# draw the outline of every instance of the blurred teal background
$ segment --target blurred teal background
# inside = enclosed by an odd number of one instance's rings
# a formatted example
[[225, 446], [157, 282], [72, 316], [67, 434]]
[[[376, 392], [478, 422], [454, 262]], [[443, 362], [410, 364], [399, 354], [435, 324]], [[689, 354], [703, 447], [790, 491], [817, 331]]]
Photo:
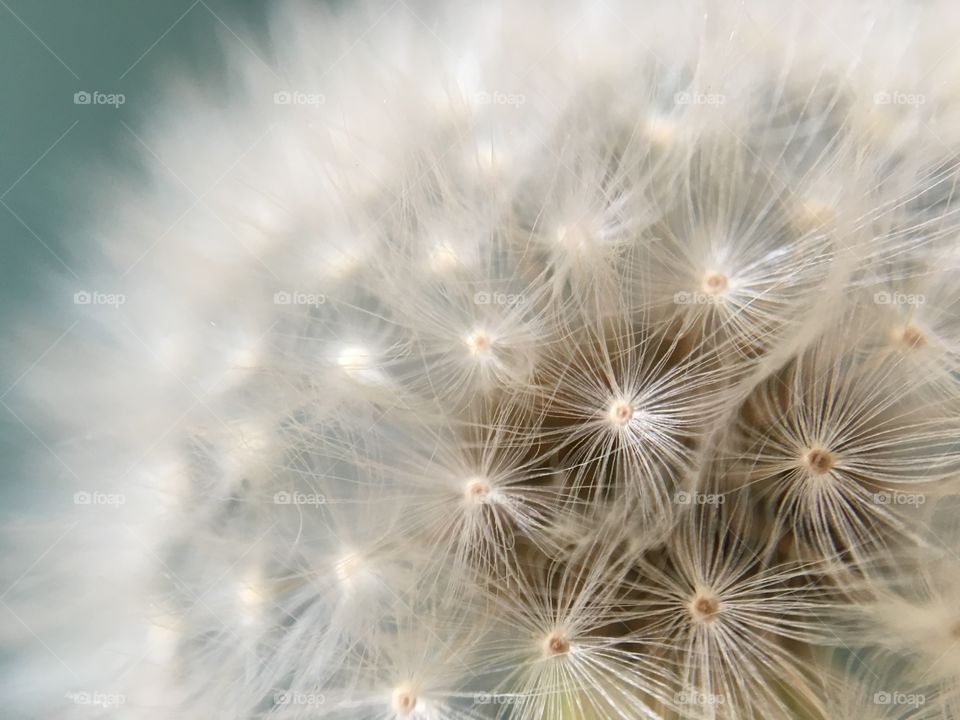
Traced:
[[[22, 328], [45, 314], [55, 328], [59, 321], [66, 330], [70, 319], [49, 318], [51, 311], [44, 295], [56, 276], [73, 277], [67, 269], [80, 250], [79, 238], [71, 235], [71, 219], [83, 216], [84, 169], [123, 163], [133, 140], [123, 123], [137, 130], [169, 74], [186, 69], [206, 78], [216, 74], [222, 62], [221, 45], [239, 42], [262, 31], [270, 0], [0, 0], [0, 292], [0, 326], [4, 340], [0, 345], [0, 413], [0, 460], [3, 464], [4, 510], [15, 511], [19, 489], [26, 489], [24, 458], [43, 450], [42, 428], [28, 428], [13, 415], [19, 408], [16, 384], [29, 369], [31, 360], [16, 349], [17, 337]], [[74, 104], [75, 92], [123, 93], [123, 106]]]

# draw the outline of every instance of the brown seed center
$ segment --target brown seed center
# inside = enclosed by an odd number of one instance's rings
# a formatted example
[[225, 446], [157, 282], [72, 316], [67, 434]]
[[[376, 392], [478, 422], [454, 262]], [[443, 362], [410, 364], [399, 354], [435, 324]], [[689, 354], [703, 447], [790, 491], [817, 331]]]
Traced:
[[703, 623], [712, 621], [719, 615], [720, 609], [720, 604], [719, 600], [713, 593], [707, 592], [701, 592], [692, 599], [690, 605], [690, 612], [694, 621]]
[[803, 457], [803, 462], [808, 469], [817, 474], [827, 474], [834, 466], [834, 457], [828, 450], [821, 448], [812, 448], [807, 450]]
[[472, 478], [466, 485], [464, 493], [468, 502], [476, 504], [486, 503], [489, 498], [491, 490], [489, 482], [481, 478]]
[[570, 646], [568, 639], [559, 632], [553, 632], [547, 637], [544, 645], [545, 651], [548, 656], [556, 656], [563, 655], [569, 652]]
[[405, 716], [412, 712], [416, 707], [417, 703], [417, 696], [413, 691], [406, 687], [402, 687], [394, 691], [392, 702], [394, 710], [401, 716]]
[[908, 348], [918, 348], [923, 347], [926, 343], [926, 339], [922, 331], [914, 325], [907, 325], [896, 332], [896, 338], [900, 344]]
[[711, 295], [716, 295], [725, 291], [728, 287], [728, 279], [726, 275], [718, 272], [711, 271], [705, 275], [702, 284], [702, 288], [705, 293]]
[[634, 416], [634, 409], [631, 403], [625, 400], [616, 400], [611, 405], [609, 409], [609, 417], [612, 423], [618, 426], [626, 426]]
[[492, 345], [492, 340], [486, 332], [478, 330], [468, 335], [465, 341], [465, 343], [472, 354], [480, 354], [485, 353], [491, 349]]

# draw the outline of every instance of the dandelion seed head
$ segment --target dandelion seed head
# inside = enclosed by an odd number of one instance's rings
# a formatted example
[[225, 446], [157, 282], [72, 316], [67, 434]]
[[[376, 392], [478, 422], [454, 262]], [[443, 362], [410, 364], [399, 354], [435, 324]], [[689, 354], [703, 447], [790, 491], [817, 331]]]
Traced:
[[464, 496], [465, 500], [469, 506], [478, 506], [486, 504], [492, 500], [493, 488], [488, 480], [478, 477], [473, 477], [466, 482], [464, 488]]
[[832, 470], [836, 462], [834, 454], [825, 448], [817, 447], [813, 447], [805, 450], [801, 457], [802, 466], [815, 475], [826, 475]]
[[893, 329], [891, 333], [892, 339], [896, 345], [909, 350], [923, 348], [927, 343], [927, 337], [923, 330], [915, 324], [907, 324]]
[[545, 657], [552, 658], [566, 655], [571, 649], [570, 641], [564, 633], [558, 630], [553, 630], [543, 641], [543, 652]]
[[[960, 717], [960, 668], [956, 513], [960, 473], [960, 332], [958, 296], [960, 61], [953, 52], [960, 14], [948, 1], [870, 3], [869, 10], [818, 0], [802, 11], [756, 0], [654, 3], [525, 0], [518, 3], [343, 4], [283, 3], [260, 36], [227, 41], [224, 88], [183, 77], [140, 132], [147, 178], [88, 184], [105, 198], [80, 253], [59, 260], [70, 271], [49, 295], [69, 321], [30, 320], [1, 403], [37, 456], [29, 476], [44, 480], [12, 505], [27, 521], [4, 523], [3, 604], [18, 621], [2, 632], [15, 674], [0, 702], [9, 715], [61, 719], [85, 710], [61, 707], [62, 672], [49, 673], [51, 647], [80, 685], [126, 693], [130, 717], [328, 717], [332, 720], [571, 720], [755, 720], [794, 717]], [[924, 694], [916, 708], [871, 699], [893, 689]], [[185, 188], [204, 202], [184, 213]]]
[[619, 398], [613, 400], [608, 407], [607, 412], [607, 417], [614, 429], [626, 427], [634, 418], [636, 411], [632, 403], [624, 398]]
[[721, 610], [721, 604], [719, 599], [712, 591], [706, 590], [702, 590], [693, 596], [690, 601], [690, 613], [692, 621], [699, 624], [708, 624], [713, 622], [719, 617]]
[[727, 292], [730, 282], [727, 276], [721, 272], [711, 270], [706, 273], [703, 278], [702, 287], [703, 292], [709, 296], [720, 296]]
[[490, 334], [486, 331], [481, 329], [475, 329], [465, 337], [464, 342], [466, 346], [471, 354], [480, 358], [489, 356], [493, 351], [494, 341]]
[[422, 710], [423, 705], [417, 694], [416, 690], [412, 686], [404, 684], [399, 686], [394, 689], [391, 702], [393, 710], [400, 717], [409, 717], [414, 711]]

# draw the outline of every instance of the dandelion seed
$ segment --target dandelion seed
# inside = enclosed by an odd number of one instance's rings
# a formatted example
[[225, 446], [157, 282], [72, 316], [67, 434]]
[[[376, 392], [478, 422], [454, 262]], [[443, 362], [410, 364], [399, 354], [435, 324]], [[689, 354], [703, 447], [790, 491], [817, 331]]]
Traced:
[[803, 453], [802, 460], [803, 466], [811, 472], [817, 475], [823, 475], [828, 473], [833, 467], [835, 463], [833, 455], [829, 451], [822, 448], [809, 448]]
[[544, 641], [544, 652], [547, 657], [555, 657], [567, 654], [571, 649], [570, 644], [565, 635], [558, 631], [554, 631], [547, 636]]
[[910, 349], [922, 348], [926, 343], [925, 335], [921, 329], [914, 325], [907, 325], [895, 329], [892, 333], [892, 338], [895, 343], [903, 347]]
[[422, 709], [422, 705], [418, 700], [416, 693], [413, 689], [408, 686], [401, 686], [394, 690], [392, 697], [392, 704], [393, 708], [398, 715], [405, 718], [418, 709]]
[[481, 330], [475, 330], [466, 337], [464, 342], [469, 350], [473, 355], [481, 356], [489, 354], [493, 349], [494, 341], [487, 333]]
[[702, 285], [704, 292], [709, 295], [721, 295], [727, 290], [729, 283], [727, 276], [722, 273], [714, 271], [710, 271], [704, 277]]
[[702, 623], [712, 622], [716, 618], [720, 611], [720, 603], [716, 595], [708, 591], [701, 591], [694, 596], [691, 600], [690, 607], [691, 616], [695, 622]]
[[144, 106], [142, 177], [93, 178], [83, 184], [105, 197], [65, 263], [73, 267], [10, 339], [2, 404], [28, 442], [11, 466], [39, 486], [5, 498], [0, 609], [17, 620], [2, 629], [5, 715], [45, 720], [113, 710], [74, 692], [77, 686], [115, 691], [131, 717], [369, 720], [860, 720], [945, 720], [960, 717], [960, 527], [956, 505], [960, 484], [960, 204], [960, 63], [954, 50], [960, 15], [947, 0], [858, 4], [808, 0], [803, 8], [752, 0], [675, 3], [511, 3], [343, 4], [284, 4], [269, 13], [269, 31], [224, 49], [230, 82], [214, 91], [184, 77], [157, 107]]

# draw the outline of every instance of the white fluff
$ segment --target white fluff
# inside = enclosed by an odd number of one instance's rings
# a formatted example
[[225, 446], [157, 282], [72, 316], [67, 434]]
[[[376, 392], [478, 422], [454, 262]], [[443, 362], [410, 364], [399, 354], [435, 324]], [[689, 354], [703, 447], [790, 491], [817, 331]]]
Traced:
[[0, 703], [11, 718], [440, 720], [724, 720], [808, 718], [952, 718], [960, 705], [956, 553], [960, 546], [950, 515], [960, 486], [958, 119], [957, 11], [949, 2], [608, 2], [524, 0], [489, 4], [369, 3], [328, 12], [309, 4], [275, 8], [267, 36], [226, 53], [228, 76], [217, 91], [180, 77], [137, 129], [142, 170], [94, 179], [102, 220], [79, 251], [115, 302], [70, 304], [74, 280], [50, 281], [75, 325], [58, 340], [54, 322], [24, 322], [14, 359], [28, 371], [3, 405], [38, 436], [32, 481], [46, 497], [4, 530], [2, 645], [15, 657]]

